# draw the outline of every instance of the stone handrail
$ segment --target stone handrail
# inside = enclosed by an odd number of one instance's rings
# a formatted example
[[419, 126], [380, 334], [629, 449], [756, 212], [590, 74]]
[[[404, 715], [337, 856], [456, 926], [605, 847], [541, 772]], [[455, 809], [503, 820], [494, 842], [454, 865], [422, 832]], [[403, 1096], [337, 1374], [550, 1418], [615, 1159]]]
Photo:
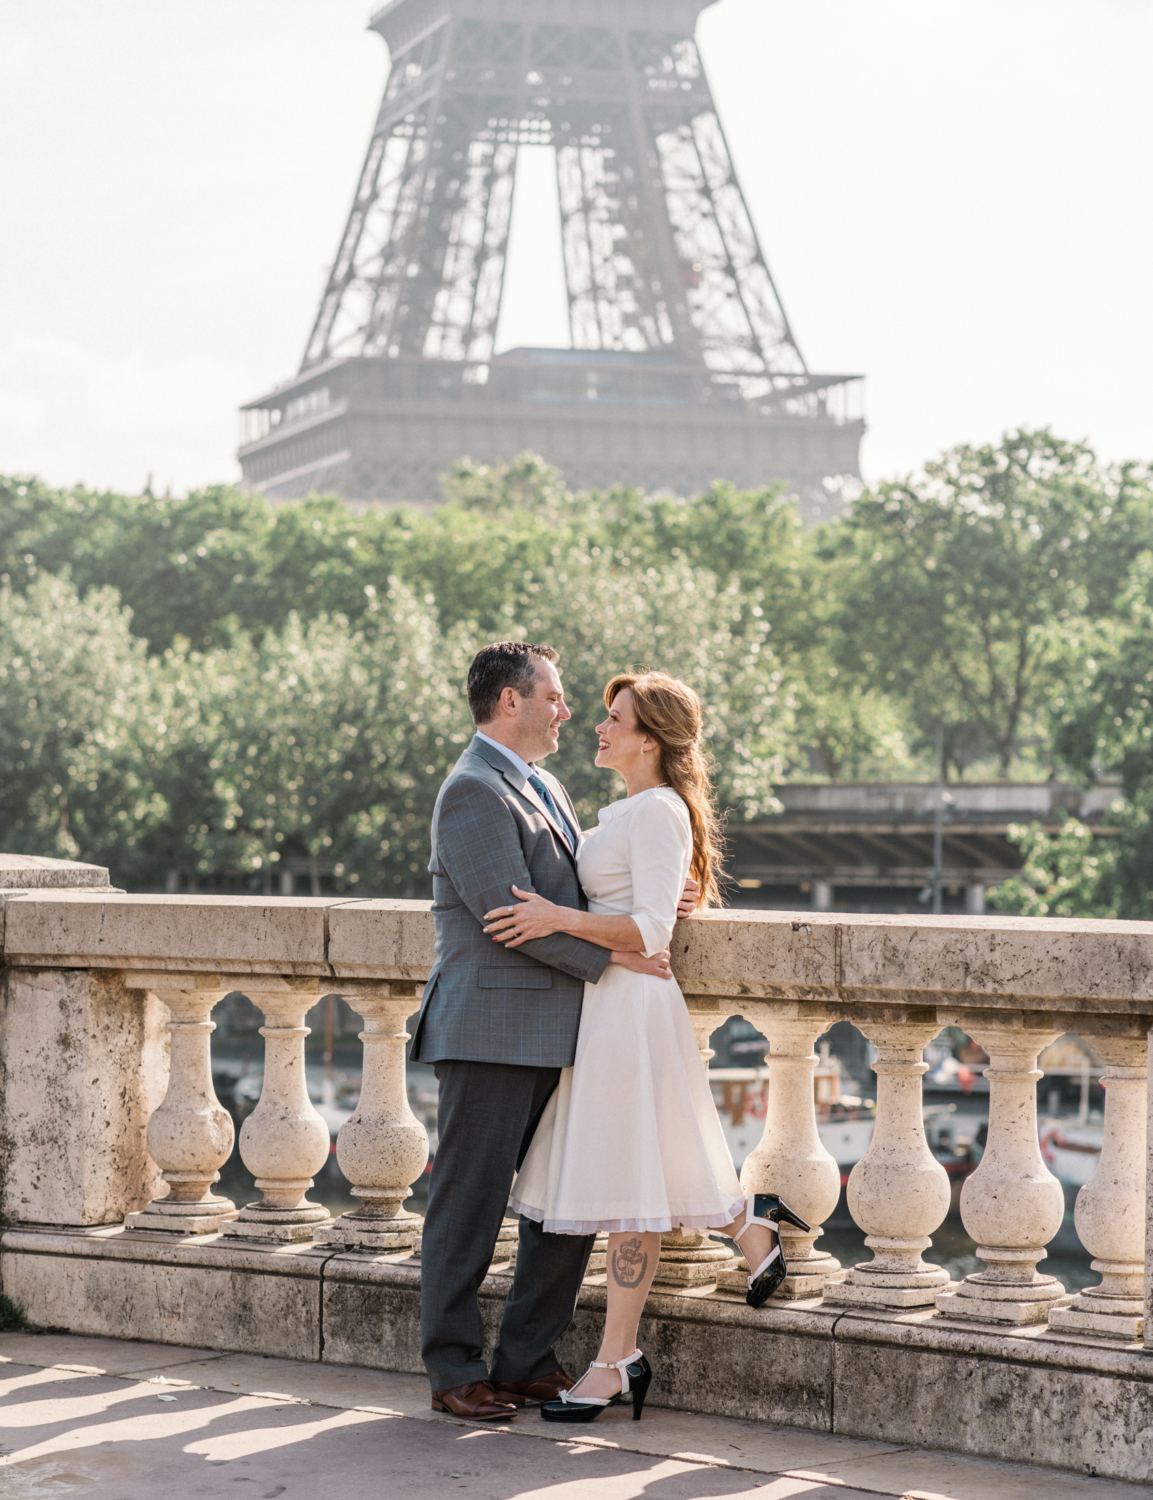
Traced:
[[[677, 925], [672, 959], [704, 1057], [712, 1030], [737, 1013], [768, 1036], [771, 1082], [763, 1138], [743, 1167], [746, 1189], [779, 1192], [814, 1227], [787, 1239], [790, 1274], [776, 1301], [925, 1314], [990, 1329], [1046, 1324], [1072, 1339], [1137, 1341], [1150, 1326], [1141, 1303], [1147, 1252], [1147, 1038], [1153, 1019], [1153, 924], [1004, 918], [798, 914], [736, 910], [707, 913]], [[237, 1249], [316, 1242], [390, 1254], [410, 1247], [420, 1223], [401, 1206], [427, 1159], [427, 1142], [406, 1101], [403, 1022], [415, 1009], [434, 954], [429, 904], [415, 901], [125, 895], [97, 889], [0, 891], [5, 985], [0, 1054], [5, 1139], [0, 1204], [8, 1224], [95, 1226], [119, 1223], [150, 1233], [213, 1234]], [[1039, 1154], [1036, 1114], [1037, 1055], [1070, 1029], [1087, 1038], [1106, 1064], [1105, 1146], [1095, 1177], [1079, 1194], [1075, 1220], [1102, 1282], [1076, 1297], [1037, 1268], [1063, 1217], [1063, 1192]], [[990, 1114], [987, 1150], [962, 1190], [961, 1215], [987, 1269], [958, 1283], [922, 1258], [949, 1207], [948, 1180], [925, 1143], [920, 1086], [923, 1047], [946, 1025], [959, 1025], [989, 1052]], [[817, 1135], [811, 1079], [816, 1039], [839, 1019], [852, 1020], [877, 1047], [877, 1119], [871, 1146], [850, 1177], [849, 1206], [874, 1258], [848, 1270], [819, 1248], [820, 1226], [838, 1201], [839, 1171]], [[337, 992], [365, 1019], [362, 1100], [340, 1135], [337, 1152], [362, 1207], [335, 1221], [306, 1197], [328, 1149], [327, 1131], [304, 1090], [304, 1014], [323, 994]], [[263, 1197], [239, 1209], [213, 1190], [233, 1144], [231, 1123], [213, 1095], [209, 1054], [213, 1004], [238, 989], [265, 1012], [266, 1063], [261, 1101], [242, 1129], [240, 1151]], [[741, 1290], [744, 1274], [725, 1248], [703, 1235], [666, 1236], [659, 1284]]]

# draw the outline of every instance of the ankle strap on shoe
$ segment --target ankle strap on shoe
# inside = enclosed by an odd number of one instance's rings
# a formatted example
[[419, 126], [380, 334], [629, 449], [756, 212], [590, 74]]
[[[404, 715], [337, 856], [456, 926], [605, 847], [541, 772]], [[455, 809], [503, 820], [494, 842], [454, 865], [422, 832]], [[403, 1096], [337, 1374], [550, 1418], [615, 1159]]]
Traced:
[[627, 1367], [632, 1363], [643, 1357], [641, 1352], [638, 1348], [631, 1354], [618, 1362], [601, 1362], [595, 1361], [591, 1362], [589, 1368], [602, 1368], [606, 1369], [615, 1368], [619, 1373], [622, 1384], [621, 1395], [627, 1393], [630, 1389]]

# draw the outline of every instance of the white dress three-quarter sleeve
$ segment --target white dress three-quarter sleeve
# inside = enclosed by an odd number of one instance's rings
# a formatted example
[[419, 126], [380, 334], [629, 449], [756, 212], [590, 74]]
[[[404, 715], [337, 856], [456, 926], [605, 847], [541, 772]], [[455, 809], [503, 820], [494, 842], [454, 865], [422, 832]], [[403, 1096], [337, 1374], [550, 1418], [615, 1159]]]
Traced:
[[[636, 1232], [725, 1226], [742, 1210], [743, 1198], [679, 985], [610, 964], [597, 984], [586, 984], [574, 1067], [565, 1070], [543, 1114], [509, 1198], [511, 1207], [558, 1233]], [[648, 956], [669, 945], [692, 854], [691, 826], [686, 805], [674, 791], [662, 786], [603, 808], [597, 829], [581, 836], [577, 867], [591, 913], [633, 916]]]
[[659, 787], [625, 821], [633, 919], [640, 930], [646, 957], [669, 947], [676, 920], [676, 909], [691, 864], [692, 848], [691, 826], [685, 804], [676, 794]]

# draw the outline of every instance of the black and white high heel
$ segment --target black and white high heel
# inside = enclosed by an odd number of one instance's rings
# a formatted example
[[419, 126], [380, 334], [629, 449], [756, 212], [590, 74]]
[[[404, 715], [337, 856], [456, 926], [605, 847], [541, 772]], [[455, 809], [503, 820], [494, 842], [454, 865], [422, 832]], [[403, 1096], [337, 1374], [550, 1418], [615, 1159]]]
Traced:
[[617, 1369], [623, 1386], [620, 1392], [608, 1398], [575, 1395], [570, 1391], [562, 1391], [559, 1400], [545, 1402], [540, 1409], [541, 1416], [545, 1421], [576, 1423], [594, 1420], [606, 1408], [620, 1404], [626, 1395], [632, 1394], [632, 1420], [640, 1420], [653, 1373], [648, 1361], [639, 1349], [618, 1362], [592, 1362], [588, 1368]]
[[746, 1301], [753, 1308], [761, 1307], [785, 1279], [787, 1268], [782, 1248], [779, 1226], [782, 1221], [808, 1232], [810, 1226], [792, 1211], [774, 1194], [749, 1194], [746, 1200], [745, 1224], [732, 1237], [738, 1242], [750, 1227], [757, 1225], [770, 1229], [776, 1238], [773, 1249], [758, 1266], [750, 1271]]

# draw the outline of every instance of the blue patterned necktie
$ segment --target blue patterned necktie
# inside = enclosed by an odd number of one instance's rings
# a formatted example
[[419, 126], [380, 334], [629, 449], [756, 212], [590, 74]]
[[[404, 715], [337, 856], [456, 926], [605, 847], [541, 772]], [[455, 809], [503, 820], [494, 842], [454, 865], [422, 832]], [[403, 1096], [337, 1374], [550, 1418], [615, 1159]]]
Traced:
[[528, 778], [529, 783], [540, 798], [560, 828], [570, 852], [575, 852], [575, 841], [567, 821], [560, 811], [554, 799], [542, 778], [535, 774], [531, 774]]

